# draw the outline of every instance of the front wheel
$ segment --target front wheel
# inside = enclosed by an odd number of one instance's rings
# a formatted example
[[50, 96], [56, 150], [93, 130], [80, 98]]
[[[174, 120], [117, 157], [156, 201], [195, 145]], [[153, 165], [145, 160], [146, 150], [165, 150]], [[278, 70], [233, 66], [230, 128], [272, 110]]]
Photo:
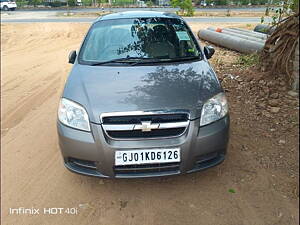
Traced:
[[14, 11], [15, 11], [15, 8], [12, 8], [9, 10]]
[[3, 10], [6, 11], [10, 10], [9, 9], [8, 6], [4, 5], [6, 6], [3, 6]]

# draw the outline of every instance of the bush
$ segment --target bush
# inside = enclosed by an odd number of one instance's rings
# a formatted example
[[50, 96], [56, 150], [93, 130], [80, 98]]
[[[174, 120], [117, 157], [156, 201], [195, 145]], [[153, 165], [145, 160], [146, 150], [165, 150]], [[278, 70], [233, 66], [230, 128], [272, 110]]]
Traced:
[[93, 4], [92, 0], [83, 0], [82, 2], [84, 6], [92, 6], [92, 2]]
[[250, 67], [256, 65], [260, 64], [259, 63], [259, 55], [257, 54], [244, 54], [246, 55], [241, 55], [238, 59], [237, 63], [242, 66], [246, 67]]
[[96, 0], [98, 4], [108, 3], [108, 0]]
[[135, 1], [133, 0], [112, 0], [112, 5], [117, 6], [122, 6], [131, 5], [135, 4]]
[[153, 2], [151, 1], [147, 1], [146, 3], [147, 7], [152, 7], [153, 6]]
[[16, 2], [18, 7], [22, 7], [26, 5], [28, 5], [28, 1], [18, 1]]
[[66, 6], [66, 3], [65, 2], [55, 1], [53, 2], [49, 2], [49, 6], [53, 7], [57, 7]]
[[192, 0], [171, 0], [171, 3], [172, 7], [179, 7], [181, 11], [181, 14], [185, 16], [193, 16], [194, 14], [194, 9], [192, 4]]
[[43, 2], [40, 0], [29, 0], [28, 3], [30, 5], [37, 6], [35, 5], [39, 5]]
[[72, 7], [76, 5], [76, 0], [67, 0], [68, 4], [68, 6], [71, 6]]
[[218, 0], [220, 1], [216, 1], [216, 5], [227, 5], [227, 0]]

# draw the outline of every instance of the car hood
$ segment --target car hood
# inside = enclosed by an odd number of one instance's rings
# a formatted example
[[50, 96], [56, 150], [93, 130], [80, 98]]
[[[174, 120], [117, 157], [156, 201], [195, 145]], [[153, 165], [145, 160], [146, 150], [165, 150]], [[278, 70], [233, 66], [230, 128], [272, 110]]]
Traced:
[[148, 111], [164, 110], [162, 111], [188, 110], [190, 113], [190, 118], [193, 119], [200, 117], [201, 109], [204, 102], [222, 90], [214, 72], [207, 61], [201, 61], [168, 65], [144, 66], [92, 66], [75, 64], [69, 76], [64, 89], [63, 96], [84, 106], [88, 113], [91, 122], [100, 123], [100, 114], [106, 112]]

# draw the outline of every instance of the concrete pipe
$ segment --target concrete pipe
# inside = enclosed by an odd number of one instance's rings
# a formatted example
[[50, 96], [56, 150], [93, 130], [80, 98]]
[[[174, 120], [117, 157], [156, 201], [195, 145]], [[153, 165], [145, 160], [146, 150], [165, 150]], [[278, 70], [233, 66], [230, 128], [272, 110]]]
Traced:
[[266, 24], [257, 24], [259, 25], [255, 26], [254, 31], [257, 32], [271, 35], [274, 31], [275, 29], [275, 27], [272, 27]]
[[209, 30], [200, 30], [198, 33], [198, 37], [201, 39], [205, 40], [220, 46], [233, 50], [244, 53], [252, 53], [259, 52], [263, 49], [264, 45], [264, 43], [262, 42], [252, 41], [222, 33], [216, 32]]
[[243, 34], [251, 36], [265, 40], [267, 39], [267, 35], [265, 34], [260, 33], [249, 30], [237, 28], [225, 28], [226, 30], [230, 30], [230, 31]]
[[[262, 40], [262, 39], [251, 36], [245, 34], [233, 32], [225, 29], [224, 31], [224, 29], [220, 29], [221, 32], [220, 33], [228, 34], [229, 35], [234, 36], [248, 40], [260, 42], [265, 42], [265, 40]], [[209, 30], [219, 32], [215, 29], [217, 28], [210, 27], [206, 29]]]

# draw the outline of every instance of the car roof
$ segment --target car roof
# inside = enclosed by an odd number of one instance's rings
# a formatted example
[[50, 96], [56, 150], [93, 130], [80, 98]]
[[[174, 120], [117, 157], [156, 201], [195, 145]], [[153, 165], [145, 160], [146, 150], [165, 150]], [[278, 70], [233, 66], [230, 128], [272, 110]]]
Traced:
[[103, 16], [98, 18], [95, 22], [106, 20], [121, 19], [140, 18], [151, 18], [155, 17], [164, 18], [173, 18], [182, 19], [181, 17], [173, 13], [162, 12], [154, 11], [126, 11], [124, 12], [114, 13]]

